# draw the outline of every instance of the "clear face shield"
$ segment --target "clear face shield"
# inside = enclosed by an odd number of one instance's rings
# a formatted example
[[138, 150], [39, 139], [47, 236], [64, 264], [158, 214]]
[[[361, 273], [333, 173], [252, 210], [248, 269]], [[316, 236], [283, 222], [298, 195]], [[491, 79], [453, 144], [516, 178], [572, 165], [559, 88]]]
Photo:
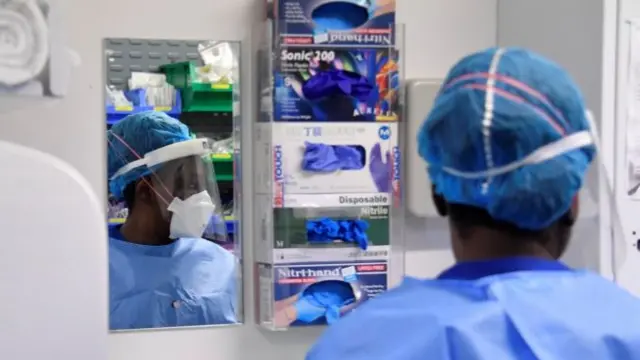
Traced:
[[[586, 116], [589, 123], [590, 131], [596, 151], [597, 175], [592, 175], [588, 177], [585, 183], [584, 189], [599, 206], [601, 227], [605, 229], [605, 233], [601, 235], [603, 241], [608, 241], [610, 245], [610, 269], [604, 268], [600, 272], [610, 272], [613, 280], [620, 283], [620, 270], [626, 263], [628, 256], [628, 244], [625, 238], [626, 234], [630, 234], [633, 227], [625, 221], [622, 216], [620, 202], [615, 193], [615, 180], [613, 163], [608, 168], [603, 159], [602, 144], [598, 132], [597, 124], [592, 112], [587, 109]], [[605, 251], [601, 246], [600, 251]]]
[[[613, 184], [613, 172], [608, 170], [602, 159], [601, 145], [596, 124], [592, 113], [587, 110], [586, 115], [590, 129], [572, 134], [539, 148], [521, 160], [485, 171], [471, 172], [465, 172], [443, 166], [442, 171], [456, 177], [472, 180], [483, 180], [486, 184], [490, 183], [491, 179], [517, 170], [522, 167], [540, 164], [571, 151], [590, 146], [594, 147], [596, 151], [594, 162], [598, 165], [591, 167], [584, 179], [583, 185], [578, 195], [579, 213], [574, 225], [572, 235], [574, 239], [570, 243], [564, 259], [574, 266], [590, 268], [605, 275], [610, 273], [614, 280], [618, 281], [619, 271], [626, 260], [628, 246], [624, 239], [625, 229], [631, 229], [621, 216], [619, 202], [615, 196]], [[609, 250], [605, 250], [606, 246], [601, 246], [601, 241], [610, 241], [610, 266], [603, 259], [603, 253], [607, 254]]]
[[[142, 181], [146, 181], [157, 196], [161, 213], [170, 223], [170, 238], [174, 239], [183, 238], [200, 238], [206, 233], [217, 242], [225, 242], [227, 238], [226, 224], [224, 220], [218, 187], [212, 160], [213, 151], [212, 142], [207, 139], [195, 139], [172, 144], [148, 153], [123, 167], [112, 176], [111, 182], [131, 172], [145, 169]], [[116, 136], [117, 141], [123, 140]]]

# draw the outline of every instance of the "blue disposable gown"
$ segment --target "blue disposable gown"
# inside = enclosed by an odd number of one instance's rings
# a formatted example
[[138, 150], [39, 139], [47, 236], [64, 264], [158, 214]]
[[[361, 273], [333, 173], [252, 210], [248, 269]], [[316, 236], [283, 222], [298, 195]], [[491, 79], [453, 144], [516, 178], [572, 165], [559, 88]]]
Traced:
[[219, 246], [204, 239], [182, 238], [169, 245], [159, 246], [138, 245], [122, 240], [118, 228], [111, 228], [109, 243], [110, 329], [127, 329], [222, 324], [235, 323], [236, 285], [236, 261], [233, 255]]
[[608, 280], [586, 271], [574, 271], [557, 262], [524, 258], [513, 258], [494, 261], [459, 264], [445, 272], [436, 280], [407, 279], [398, 287], [367, 302], [330, 327], [306, 356], [307, 360], [568, 360], [640, 360], [640, 301]]

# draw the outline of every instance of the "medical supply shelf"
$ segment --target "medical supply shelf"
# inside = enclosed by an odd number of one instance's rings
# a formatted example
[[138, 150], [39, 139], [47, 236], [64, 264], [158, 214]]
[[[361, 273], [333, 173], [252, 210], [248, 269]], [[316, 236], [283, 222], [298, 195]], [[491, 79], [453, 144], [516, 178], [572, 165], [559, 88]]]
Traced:
[[106, 105], [106, 121], [109, 126], [113, 125], [127, 116], [133, 114], [146, 111], [154, 111], [165, 112], [170, 116], [176, 118], [180, 117], [182, 106], [181, 97], [178, 90], [176, 92], [172, 107], [164, 107], [150, 106], [146, 104], [145, 96], [141, 95], [137, 96], [137, 101], [138, 105], [130, 106], [120, 106]]
[[189, 87], [182, 90], [182, 101], [183, 103], [182, 112], [211, 112], [232, 113], [233, 109], [233, 93], [232, 86], [228, 84], [193, 84]]
[[173, 63], [160, 66], [160, 71], [165, 74], [168, 83], [181, 90], [183, 107], [182, 112], [220, 112], [231, 113], [233, 110], [233, 86], [228, 83], [204, 83], [197, 80], [196, 63], [188, 61], [187, 62]]
[[171, 63], [188, 61], [193, 62], [198, 66], [204, 65], [198, 53], [198, 44], [205, 40], [182, 40], [160, 39], [118, 38], [111, 38], [104, 41], [106, 64], [106, 77], [107, 85], [120, 89], [126, 87], [132, 72], [159, 72], [160, 66]]

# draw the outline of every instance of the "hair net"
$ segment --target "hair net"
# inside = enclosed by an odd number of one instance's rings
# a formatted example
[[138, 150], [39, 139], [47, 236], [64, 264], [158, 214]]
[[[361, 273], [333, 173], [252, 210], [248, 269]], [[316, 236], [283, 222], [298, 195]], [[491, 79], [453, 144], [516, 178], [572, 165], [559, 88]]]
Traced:
[[135, 169], [114, 179], [110, 179], [120, 168], [152, 151], [174, 143], [185, 141], [191, 139], [187, 126], [162, 112], [147, 111], [130, 115], [114, 125], [107, 133], [108, 149], [107, 155], [108, 159], [108, 166], [109, 190], [116, 199], [121, 200], [123, 191], [128, 184], [150, 174], [150, 169], [144, 166]]
[[489, 49], [465, 57], [451, 69], [429, 114], [418, 134], [419, 152], [428, 164], [428, 172], [437, 192], [449, 202], [485, 209], [494, 219], [509, 222], [523, 229], [540, 230], [549, 226], [567, 211], [581, 186], [588, 167], [595, 153], [595, 148], [591, 146], [569, 151], [538, 164], [521, 166], [507, 173], [488, 178], [469, 179], [453, 175], [442, 168], [466, 172], [483, 172], [516, 162], [543, 146], [580, 131], [590, 131], [581, 94], [567, 72], [552, 62], [532, 52], [521, 49]]

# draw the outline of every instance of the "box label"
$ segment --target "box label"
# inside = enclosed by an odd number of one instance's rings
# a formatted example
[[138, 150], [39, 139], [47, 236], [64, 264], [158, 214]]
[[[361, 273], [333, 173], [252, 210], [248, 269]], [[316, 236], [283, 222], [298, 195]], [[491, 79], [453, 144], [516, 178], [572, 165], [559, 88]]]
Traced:
[[[395, 43], [395, 16], [396, 0], [341, 0], [341, 19], [325, 23], [319, 18], [313, 18], [322, 12], [324, 19], [334, 0], [309, 1], [301, 0], [275, 0], [275, 15], [277, 24], [277, 31], [282, 45], [289, 46], [329, 45], [337, 46], [370, 47], [388, 47]], [[348, 11], [347, 15], [343, 11]]]
[[[400, 85], [398, 69], [398, 52], [389, 49], [369, 50], [340, 49], [324, 50], [308, 48], [286, 48], [280, 50], [279, 61], [275, 65], [274, 84], [275, 90], [274, 121], [379, 121], [390, 122], [398, 120]], [[344, 78], [353, 83], [349, 87], [338, 87], [334, 77]]]

